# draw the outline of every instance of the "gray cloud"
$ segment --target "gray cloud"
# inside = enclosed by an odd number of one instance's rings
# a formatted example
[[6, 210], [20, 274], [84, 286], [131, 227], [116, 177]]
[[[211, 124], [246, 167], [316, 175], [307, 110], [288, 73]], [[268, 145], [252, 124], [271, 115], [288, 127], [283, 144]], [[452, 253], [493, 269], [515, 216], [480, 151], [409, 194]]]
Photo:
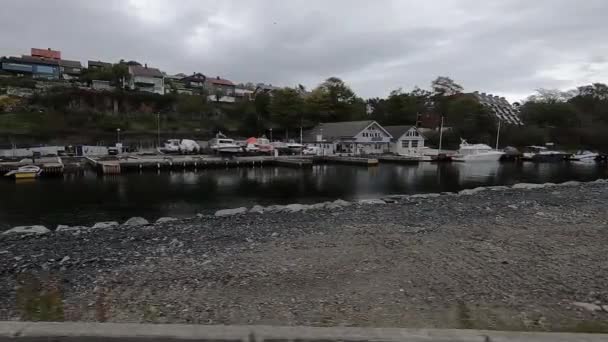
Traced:
[[330, 1], [310, 0], [204, 1], [188, 0], [174, 1], [134, 0], [88, 1], [66, 0], [47, 1], [21, 0], [4, 3], [0, 18], [0, 55], [26, 54], [30, 47], [51, 47], [61, 49], [65, 58], [82, 60], [95, 59], [115, 61], [121, 58], [139, 60], [171, 73], [199, 71], [211, 76], [220, 75], [238, 82], [263, 82], [291, 86], [301, 83], [311, 87], [330, 76], [343, 77], [362, 97], [385, 96], [394, 88], [426, 87], [436, 75], [448, 75], [463, 84], [466, 90], [479, 90], [503, 94], [513, 99], [521, 98], [537, 88], [569, 88], [578, 84], [596, 81], [606, 82], [608, 77], [608, 46], [604, 38], [608, 33], [604, 18], [608, 10], [608, 1], [588, 0], [579, 3], [563, 0], [540, 0], [532, 2], [520, 0], [485, 2], [470, 0], [386, 1]]

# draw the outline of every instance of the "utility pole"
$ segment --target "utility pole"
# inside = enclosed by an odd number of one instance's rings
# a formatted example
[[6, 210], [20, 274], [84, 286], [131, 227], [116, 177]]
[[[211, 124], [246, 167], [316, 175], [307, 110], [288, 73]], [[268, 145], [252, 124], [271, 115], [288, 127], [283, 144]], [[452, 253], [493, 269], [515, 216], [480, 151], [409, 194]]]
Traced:
[[444, 118], [442, 114], [441, 119], [440, 130], [439, 147], [438, 155], [441, 154], [442, 144], [443, 127], [444, 123]]
[[157, 112], [157, 148], [161, 149], [160, 148], [160, 112]]

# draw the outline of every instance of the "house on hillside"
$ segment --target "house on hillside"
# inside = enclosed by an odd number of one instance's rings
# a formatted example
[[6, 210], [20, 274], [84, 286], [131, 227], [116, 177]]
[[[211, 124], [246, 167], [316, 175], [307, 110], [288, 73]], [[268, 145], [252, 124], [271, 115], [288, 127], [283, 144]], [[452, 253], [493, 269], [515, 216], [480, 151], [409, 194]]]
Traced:
[[98, 70], [107, 68], [111, 68], [113, 66], [112, 63], [105, 62], [99, 61], [93, 61], [89, 60], [87, 63], [88, 65], [88, 69], [93, 70]]
[[356, 155], [365, 154], [378, 154], [390, 152], [390, 146], [392, 135], [385, 129], [375, 121], [371, 120], [357, 121], [326, 123], [321, 123], [305, 134], [303, 141], [308, 145], [319, 147], [324, 155], [331, 154], [340, 153]]
[[223, 79], [218, 76], [214, 78], [208, 77], [205, 82], [205, 87], [208, 93], [208, 101], [232, 103], [235, 102], [235, 93], [236, 85], [232, 82], [226, 79]]
[[194, 73], [191, 75], [183, 77], [180, 81], [188, 88], [203, 89], [205, 86], [206, 76], [201, 73]]
[[80, 77], [82, 70], [82, 65], [80, 61], [60, 60], [59, 62], [60, 68], [60, 72], [62, 79], [66, 80], [70, 80], [77, 79]]
[[2, 70], [17, 76], [28, 76], [39, 79], [56, 80], [60, 78], [60, 69], [59, 60], [28, 56], [23, 56], [21, 57], [3, 57], [0, 61], [0, 65]]
[[383, 126], [392, 136], [390, 147], [390, 152], [400, 155], [409, 156], [419, 156], [423, 154], [425, 143], [425, 138], [416, 126], [401, 125], [397, 126]]
[[137, 65], [129, 65], [128, 69], [130, 77], [129, 80], [129, 89], [146, 92], [161, 94], [161, 95], [165, 93], [164, 84], [164, 75], [158, 68], [149, 68], [147, 64], [143, 66]]

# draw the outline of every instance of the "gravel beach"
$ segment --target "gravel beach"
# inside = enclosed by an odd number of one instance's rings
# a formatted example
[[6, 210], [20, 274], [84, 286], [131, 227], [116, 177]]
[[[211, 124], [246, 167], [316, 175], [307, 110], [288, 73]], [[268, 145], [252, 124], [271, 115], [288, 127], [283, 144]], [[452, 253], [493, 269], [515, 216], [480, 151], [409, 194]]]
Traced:
[[362, 203], [333, 202], [312, 206], [301, 206], [241, 209], [184, 220], [165, 219], [152, 225], [132, 219], [131, 225], [102, 225], [95, 229], [69, 228], [37, 235], [9, 234], [0, 235], [0, 318], [7, 320], [30, 319], [86, 321], [228, 324], [466, 328], [486, 329], [595, 332], [608, 330], [608, 183], [600, 182], [537, 186], [525, 185], [466, 190], [458, 194], [398, 196]]

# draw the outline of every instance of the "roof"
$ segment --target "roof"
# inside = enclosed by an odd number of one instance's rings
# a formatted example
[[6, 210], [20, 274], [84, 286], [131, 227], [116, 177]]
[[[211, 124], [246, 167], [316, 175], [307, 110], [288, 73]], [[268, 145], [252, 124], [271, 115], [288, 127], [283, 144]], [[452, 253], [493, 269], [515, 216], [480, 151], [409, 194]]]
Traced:
[[59, 62], [61, 66], [73, 68], [82, 68], [82, 65], [80, 61], [62, 60], [59, 61]]
[[130, 65], [129, 68], [130, 73], [136, 76], [151, 77], [155, 77], [162, 78], [163, 76], [159, 69], [142, 66], [134, 65]]
[[218, 76], [219, 77], [213, 78], [207, 78], [208, 81], [213, 84], [224, 85], [231, 86], [235, 86], [235, 84], [229, 80], [223, 79]]
[[364, 121], [352, 121], [344, 122], [322, 123], [307, 132], [307, 141], [316, 140], [317, 135], [321, 134], [324, 140], [328, 139], [347, 138], [351, 138], [376, 121], [372, 120], [366, 120]]
[[413, 127], [415, 127], [416, 126], [406, 125], [399, 125], [395, 126], [383, 126], [384, 129], [389, 132], [389, 133], [394, 139], [398, 139], [399, 138]]
[[194, 73], [194, 74], [182, 77], [180, 80], [183, 81], [200, 82], [202, 81], [203, 83], [206, 79], [206, 76], [201, 73]]
[[93, 61], [89, 60], [88, 63], [88, 67], [99, 67], [101, 68], [112, 67], [112, 63], [105, 62], [99, 61]]
[[53, 65], [57, 66], [59, 65], [59, 61], [58, 60], [43, 58], [24, 55], [21, 58], [17, 57], [11, 57], [12, 60], [19, 62], [33, 63], [37, 64], [48, 65]]

